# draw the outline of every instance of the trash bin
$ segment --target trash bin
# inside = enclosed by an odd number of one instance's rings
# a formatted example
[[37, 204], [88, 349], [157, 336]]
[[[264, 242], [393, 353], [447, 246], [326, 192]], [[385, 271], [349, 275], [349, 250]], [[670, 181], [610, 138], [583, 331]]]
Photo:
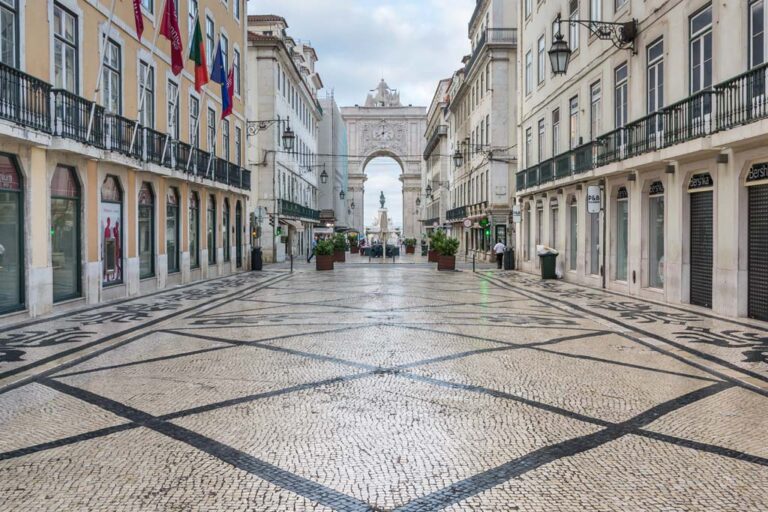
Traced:
[[554, 254], [543, 254], [538, 257], [540, 257], [541, 275], [542, 279], [557, 279], [556, 271], [556, 267], [557, 253]]
[[262, 253], [262, 249], [259, 247], [253, 247], [251, 252], [251, 256], [252, 270], [255, 271], [261, 271], [263, 266]]
[[515, 262], [513, 249], [509, 248], [505, 249], [503, 259], [503, 270], [515, 270]]

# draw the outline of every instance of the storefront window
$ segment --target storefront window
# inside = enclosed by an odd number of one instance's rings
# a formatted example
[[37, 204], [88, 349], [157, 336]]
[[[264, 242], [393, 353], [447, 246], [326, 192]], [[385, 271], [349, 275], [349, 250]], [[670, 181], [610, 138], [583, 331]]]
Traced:
[[617, 201], [617, 211], [616, 220], [617, 224], [616, 243], [616, 280], [623, 281], [627, 281], [627, 272], [628, 264], [627, 260], [628, 252], [628, 193], [626, 187], [622, 187], [618, 190]]
[[180, 238], [179, 205], [179, 198], [178, 193], [175, 188], [169, 188], [166, 199], [166, 249], [168, 265], [168, 273], [172, 273], [179, 272], [180, 268], [179, 263], [179, 242]]
[[154, 273], [154, 196], [151, 187], [148, 183], [143, 183], [139, 193], [139, 222], [138, 227], [140, 270], [140, 278], [152, 277]]
[[570, 205], [569, 232], [570, 245], [569, 250], [569, 270], [577, 270], [578, 231], [578, 207], [575, 198], [573, 198]]
[[101, 186], [101, 231], [103, 235], [102, 240], [102, 278], [105, 285], [117, 284], [123, 282], [122, 243], [122, 232], [123, 228], [122, 215], [122, 191], [116, 177], [108, 175]]
[[80, 187], [73, 169], [62, 166], [57, 166], [51, 184], [51, 251], [53, 279], [53, 302], [74, 298], [81, 296], [80, 256]]
[[554, 248], [556, 248], [558, 244], [558, 203], [557, 199], [553, 199], [550, 204], [550, 238], [549, 245]]
[[23, 225], [22, 184], [15, 160], [7, 155], [0, 155], [0, 313], [22, 308], [23, 304]]
[[531, 215], [531, 210], [530, 203], [526, 203], [525, 220], [525, 235], [524, 246], [525, 260], [531, 260], [531, 252], [530, 248], [531, 244], [531, 224], [532, 220]]
[[199, 249], [200, 233], [199, 226], [200, 222], [199, 201], [199, 195], [195, 192], [190, 193], [189, 214], [189, 230], [190, 240], [189, 244], [190, 260], [190, 265], [192, 269], [200, 267]]
[[664, 188], [662, 182], [654, 182], [651, 186], [649, 192], [649, 286], [653, 288], [664, 288], [664, 253]]
[[229, 262], [231, 258], [230, 253], [231, 249], [230, 236], [230, 209], [228, 199], [224, 199], [224, 204], [222, 224], [223, 242], [223, 250], [224, 256], [223, 260], [226, 262]]
[[599, 259], [600, 249], [600, 217], [599, 213], [594, 213], [592, 214], [588, 214], [589, 227], [590, 231], [590, 274], [595, 275], [600, 275], [600, 263]]
[[208, 200], [207, 211], [207, 236], [208, 258], [208, 263], [212, 265], [216, 265], [216, 204], [214, 195], [210, 195]]

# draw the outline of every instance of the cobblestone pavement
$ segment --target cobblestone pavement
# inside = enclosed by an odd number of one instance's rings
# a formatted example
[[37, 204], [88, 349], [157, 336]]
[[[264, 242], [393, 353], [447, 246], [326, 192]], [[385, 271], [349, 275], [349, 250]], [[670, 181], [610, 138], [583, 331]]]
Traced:
[[0, 330], [0, 511], [267, 511], [319, 510], [420, 511], [768, 511], [768, 325], [724, 320], [698, 310], [665, 306], [519, 274], [492, 271], [441, 273], [417, 262], [411, 265], [338, 265], [335, 272], [316, 273], [304, 265], [294, 274], [279, 270], [228, 277]]

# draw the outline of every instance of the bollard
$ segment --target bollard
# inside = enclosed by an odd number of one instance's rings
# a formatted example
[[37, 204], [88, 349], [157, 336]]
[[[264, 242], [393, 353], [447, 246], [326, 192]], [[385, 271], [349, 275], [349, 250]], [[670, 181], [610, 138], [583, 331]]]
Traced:
[[473, 269], [473, 273], [477, 272], [476, 271], [476, 253], [473, 253], [473, 263], [472, 267]]
[[294, 261], [294, 257], [292, 253], [291, 252], [290, 259], [290, 272], [293, 273]]

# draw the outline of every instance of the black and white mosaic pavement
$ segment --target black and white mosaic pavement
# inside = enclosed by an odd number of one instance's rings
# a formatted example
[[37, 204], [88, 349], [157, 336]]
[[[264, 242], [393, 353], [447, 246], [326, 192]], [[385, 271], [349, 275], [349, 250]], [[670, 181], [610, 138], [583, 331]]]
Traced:
[[768, 329], [763, 323], [729, 321], [690, 309], [662, 305], [514, 273], [438, 273], [424, 266], [344, 266], [333, 272], [271, 272], [233, 276], [0, 330], [0, 511], [273, 511], [314, 510], [407, 511], [768, 511]]

